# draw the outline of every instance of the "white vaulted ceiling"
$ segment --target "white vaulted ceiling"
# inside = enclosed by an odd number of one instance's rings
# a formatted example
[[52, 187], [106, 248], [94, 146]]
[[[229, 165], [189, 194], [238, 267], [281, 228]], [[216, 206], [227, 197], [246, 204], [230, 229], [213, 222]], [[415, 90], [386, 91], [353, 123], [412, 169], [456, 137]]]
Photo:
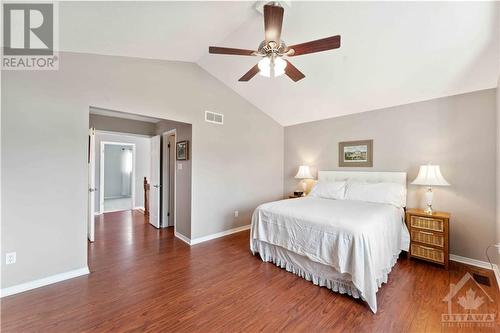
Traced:
[[60, 36], [60, 48], [65, 51], [159, 59], [193, 62], [197, 62], [208, 50], [208, 43], [220, 41], [246, 21], [260, 14], [253, 9], [253, 2], [149, 2], [145, 1], [123, 2], [88, 2], [61, 2], [59, 10]]
[[259, 60], [253, 57], [208, 55], [208, 45], [255, 49], [263, 38], [263, 18], [253, 7], [253, 2], [174, 2], [112, 3], [92, 2], [82, 3], [66, 2], [60, 4], [60, 49], [67, 51], [195, 62], [284, 126], [473, 91], [497, 86], [499, 60], [498, 3], [492, 2], [293, 2], [285, 8], [282, 38], [288, 45], [339, 34], [343, 37], [340, 49], [290, 59], [307, 77], [296, 83], [284, 76], [272, 80], [257, 76], [249, 82], [243, 83], [237, 80]]

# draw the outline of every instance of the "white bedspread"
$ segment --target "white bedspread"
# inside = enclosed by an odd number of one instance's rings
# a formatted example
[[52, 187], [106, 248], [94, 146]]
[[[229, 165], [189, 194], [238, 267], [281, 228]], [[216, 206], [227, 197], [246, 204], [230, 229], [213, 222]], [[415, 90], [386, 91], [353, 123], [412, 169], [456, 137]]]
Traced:
[[376, 293], [381, 284], [387, 282], [387, 277], [401, 250], [408, 250], [408, 231], [404, 222], [404, 212], [402, 208], [384, 204], [345, 200], [336, 200], [307, 197], [266, 203], [258, 207], [253, 214], [250, 241], [251, 250], [255, 255], [254, 239], [284, 248], [319, 263], [331, 266], [341, 273], [351, 274], [352, 281], [373, 312], [377, 312]]

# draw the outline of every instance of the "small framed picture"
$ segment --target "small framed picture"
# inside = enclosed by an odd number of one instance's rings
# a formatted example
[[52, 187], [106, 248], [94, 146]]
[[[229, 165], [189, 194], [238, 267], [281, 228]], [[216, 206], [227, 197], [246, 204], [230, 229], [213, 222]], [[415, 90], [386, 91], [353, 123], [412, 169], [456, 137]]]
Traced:
[[189, 158], [189, 141], [185, 140], [183, 141], [181, 141], [177, 142], [176, 147], [176, 159], [179, 160], [188, 160]]
[[339, 142], [339, 167], [373, 167], [373, 140], [362, 140], [360, 141]]

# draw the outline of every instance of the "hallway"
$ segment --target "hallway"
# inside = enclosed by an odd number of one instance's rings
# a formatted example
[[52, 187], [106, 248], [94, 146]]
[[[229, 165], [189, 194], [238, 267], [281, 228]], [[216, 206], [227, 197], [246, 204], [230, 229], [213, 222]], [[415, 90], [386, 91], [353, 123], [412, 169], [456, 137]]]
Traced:
[[104, 199], [104, 212], [113, 212], [126, 210], [130, 210], [133, 205], [132, 198], [130, 197], [123, 197], [125, 198]]

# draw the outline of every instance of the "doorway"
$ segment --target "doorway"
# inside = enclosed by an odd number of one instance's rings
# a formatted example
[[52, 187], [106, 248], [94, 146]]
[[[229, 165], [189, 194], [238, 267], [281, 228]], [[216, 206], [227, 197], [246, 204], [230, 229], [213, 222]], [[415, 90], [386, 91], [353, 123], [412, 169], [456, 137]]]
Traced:
[[101, 213], [112, 212], [126, 210], [130, 210], [134, 208], [135, 196], [135, 144], [118, 142], [101, 141], [100, 150], [101, 157], [100, 170], [100, 210]]
[[[189, 143], [192, 138], [192, 125], [175, 121], [98, 108], [90, 106], [89, 119], [90, 134], [89, 139], [89, 147], [95, 147], [93, 151], [89, 148], [89, 241], [93, 241], [95, 232], [99, 233], [104, 226], [104, 221], [111, 221], [110, 216], [120, 216], [120, 219], [137, 214], [143, 214], [145, 223], [161, 230], [167, 228], [176, 234], [189, 238], [191, 211], [191, 163], [189, 156], [177, 161], [176, 156], [176, 140]], [[108, 191], [110, 176], [105, 170], [110, 158], [106, 148], [109, 143], [124, 149], [130, 148], [118, 146], [128, 143], [132, 148], [132, 179], [129, 184], [135, 187], [130, 188], [130, 198], [128, 194], [128, 181], [119, 178], [121, 188], [119, 193]], [[122, 210], [120, 213], [105, 213]], [[129, 166], [123, 168], [130, 170]], [[94, 210], [92, 206], [95, 201]]]

